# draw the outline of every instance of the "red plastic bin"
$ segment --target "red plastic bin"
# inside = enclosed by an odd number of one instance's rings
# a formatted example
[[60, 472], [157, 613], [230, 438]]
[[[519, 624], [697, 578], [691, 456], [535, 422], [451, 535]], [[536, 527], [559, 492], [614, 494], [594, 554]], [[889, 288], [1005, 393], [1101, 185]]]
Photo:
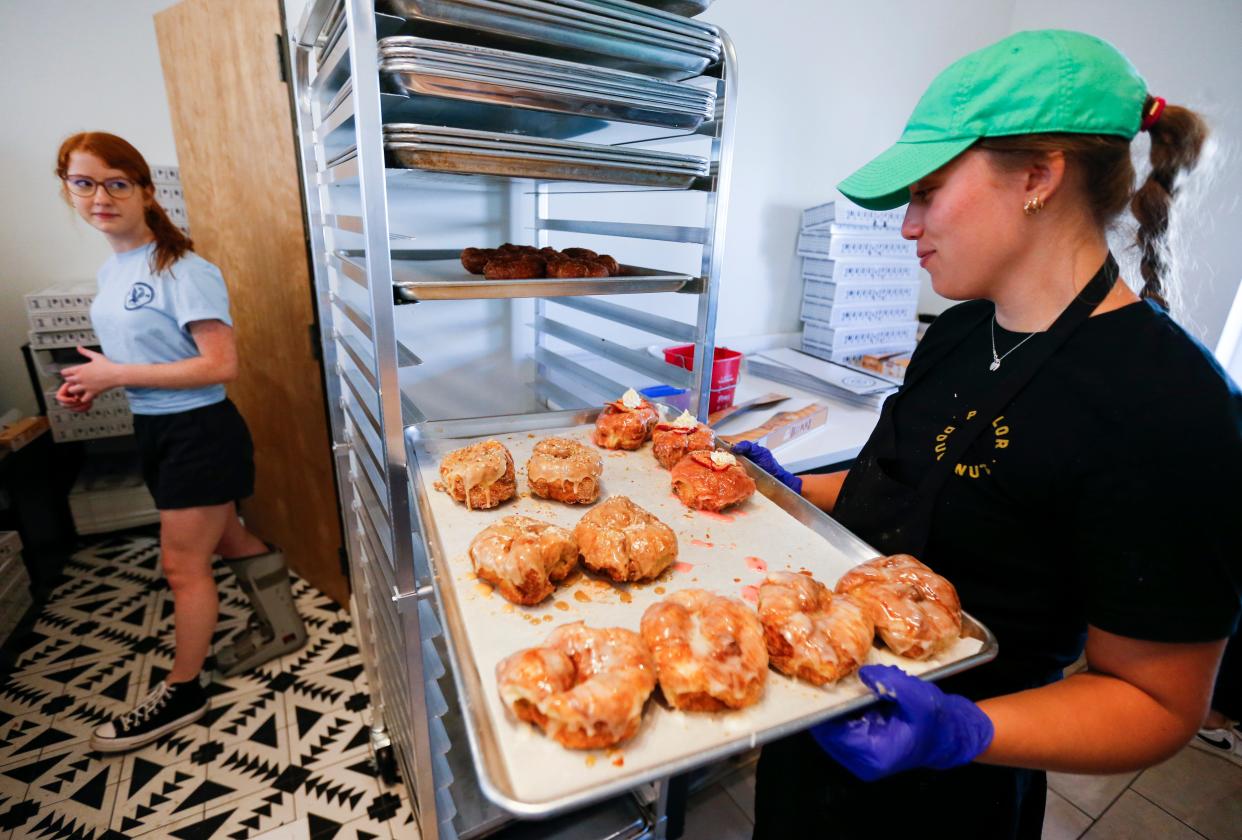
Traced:
[[[716, 347], [714, 351], [709, 413], [732, 406], [739, 376], [742, 353], [723, 347]], [[689, 344], [664, 349], [664, 358], [667, 363], [689, 370], [693, 370], [695, 345]]]

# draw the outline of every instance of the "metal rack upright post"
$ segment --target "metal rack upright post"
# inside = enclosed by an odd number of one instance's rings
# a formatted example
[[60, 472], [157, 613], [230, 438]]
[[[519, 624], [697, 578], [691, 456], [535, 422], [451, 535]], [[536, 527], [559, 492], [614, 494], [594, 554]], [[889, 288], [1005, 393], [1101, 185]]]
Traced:
[[[649, 192], [654, 203], [667, 191], [501, 177], [423, 172], [387, 167], [383, 125], [394, 120], [393, 95], [381, 90], [378, 39], [399, 29], [403, 21], [376, 11], [374, 0], [312, 0], [289, 44], [294, 104], [338, 487], [346, 528], [355, 617], [373, 698], [372, 744], [380, 757], [396, 755], [424, 837], [479, 836], [510, 818], [482, 799], [473, 777], [451, 678], [445, 681], [447, 659], [423, 540], [424, 526], [411, 493], [403, 428], [428, 421], [428, 415], [401, 389], [400, 372], [423, 361], [398, 338], [397, 310], [405, 302], [482, 298], [535, 299], [533, 310], [518, 317], [532, 317], [534, 371], [530, 384], [542, 405], [569, 408], [597, 405], [621, 395], [627, 375], [687, 388], [696, 414], [705, 419], [709, 400], [717, 300], [730, 176], [736, 95], [736, 60], [728, 37], [722, 31], [723, 60], [701, 77], [716, 90], [716, 114], [691, 134], [649, 138], [674, 143], [697, 138], [710, 140], [710, 173], [690, 186], [704, 197], [703, 224], [692, 226], [585, 220], [553, 208], [559, 196], [584, 192]], [[611, 237], [619, 252], [651, 242], [700, 246], [697, 271], [649, 285], [623, 277], [586, 281], [448, 283], [422, 272], [422, 265], [456, 258], [459, 250], [394, 248], [399, 221], [393, 193], [433, 194], [440, 189], [482, 190], [510, 196], [516, 205], [508, 229], [542, 247], [557, 233]], [[570, 313], [585, 314], [647, 335], [695, 345], [693, 372], [673, 367], [642, 350], [571, 324]], [[601, 298], [650, 290], [696, 297], [692, 323]], [[656, 816], [642, 829], [659, 837], [665, 790], [655, 791]]]

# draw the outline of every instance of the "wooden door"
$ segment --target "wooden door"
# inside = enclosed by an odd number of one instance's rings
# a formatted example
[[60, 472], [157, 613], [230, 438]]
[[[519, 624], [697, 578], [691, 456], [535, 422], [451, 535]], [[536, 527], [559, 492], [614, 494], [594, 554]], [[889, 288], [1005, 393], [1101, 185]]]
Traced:
[[220, 268], [228, 284], [241, 363], [239, 378], [227, 389], [249, 424], [255, 442], [257, 474], [256, 494], [242, 506], [248, 525], [261, 536], [284, 547], [290, 568], [345, 607], [349, 588], [338, 555], [341, 539], [321, 367], [315, 356], [311, 330], [315, 318], [289, 96], [282, 74], [277, 38], [282, 29], [280, 0], [185, 0], [154, 16], [194, 250]]

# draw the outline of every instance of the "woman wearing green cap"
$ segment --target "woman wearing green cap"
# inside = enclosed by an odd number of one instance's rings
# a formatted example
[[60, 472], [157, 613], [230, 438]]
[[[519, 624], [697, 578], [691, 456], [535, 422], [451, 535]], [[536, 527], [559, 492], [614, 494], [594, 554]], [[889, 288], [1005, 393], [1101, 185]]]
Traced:
[[[885, 553], [912, 553], [956, 584], [965, 608], [996, 632], [1000, 655], [988, 664], [933, 686], [892, 667], [865, 667], [860, 677], [882, 700], [859, 718], [831, 722], [764, 748], [758, 775], [755, 838], [898, 836], [938, 825], [960, 837], [1040, 837], [1046, 790], [1045, 770], [1110, 774], [1156, 764], [1186, 745], [1203, 720], [1224, 641], [1237, 627], [1242, 577], [1237, 511], [1242, 509], [1242, 396], [1206, 350], [1167, 316], [1162, 283], [1168, 262], [1164, 239], [1179, 178], [1198, 158], [1207, 130], [1197, 115], [1148, 95], [1144, 79], [1112, 45], [1079, 32], [1021, 32], [957, 61], [932, 82], [897, 143], [839, 185], [842, 193], [867, 208], [888, 209], [910, 202], [903, 227], [940, 295], [965, 302], [944, 312], [918, 346], [901, 391], [887, 402], [872, 437], [847, 475], [795, 477], [783, 471], [766, 450], [746, 453]], [[1119, 277], [1105, 234], [1128, 205], [1137, 217], [1142, 286], [1137, 296]], [[1151, 173], [1136, 192], [1129, 143], [1142, 127], [1151, 135]], [[1085, 649], [1088, 669], [1063, 680], [1061, 674]]]

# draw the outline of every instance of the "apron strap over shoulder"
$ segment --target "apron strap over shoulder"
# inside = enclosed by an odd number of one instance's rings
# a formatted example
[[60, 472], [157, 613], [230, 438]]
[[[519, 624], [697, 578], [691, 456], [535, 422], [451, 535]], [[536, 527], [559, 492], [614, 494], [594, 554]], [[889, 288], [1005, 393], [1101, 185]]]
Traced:
[[962, 425], [951, 437], [945, 453], [924, 475], [917, 492], [926, 507], [928, 517], [939, 491], [957, 463], [994, 417], [999, 415], [1034, 378], [1043, 364], [1059, 350], [1079, 326], [1086, 321], [1112, 288], [1119, 275], [1119, 267], [1110, 252], [1103, 265], [1045, 333], [1029, 345], [1027, 350], [1010, 365], [1009, 372], [983, 400], [974, 420]]

